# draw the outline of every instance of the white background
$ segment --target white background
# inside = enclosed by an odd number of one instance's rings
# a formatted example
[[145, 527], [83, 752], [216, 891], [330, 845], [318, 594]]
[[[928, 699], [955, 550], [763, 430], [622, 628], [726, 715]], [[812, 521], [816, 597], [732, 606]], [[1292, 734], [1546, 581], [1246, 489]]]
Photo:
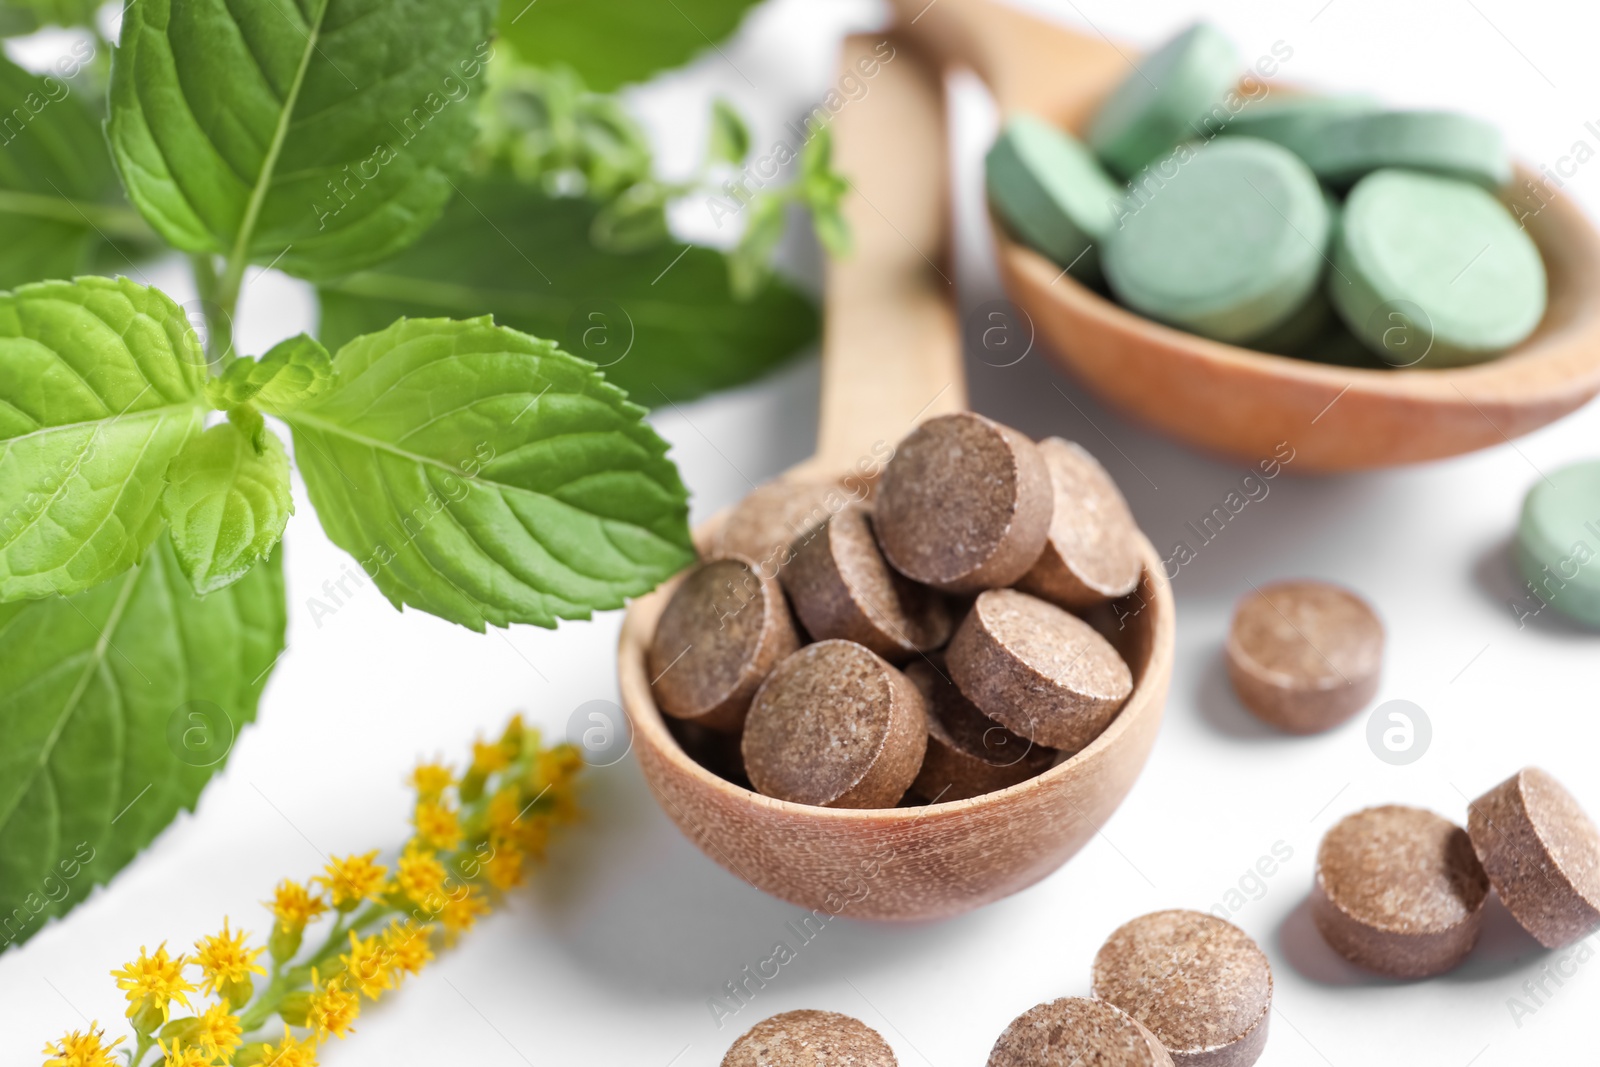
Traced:
[[[763, 959], [798, 909], [757, 893], [703, 857], [655, 808], [631, 760], [589, 776], [589, 823], [571, 833], [533, 886], [381, 1007], [365, 1009], [354, 1038], [326, 1050], [328, 1064], [546, 1064], [713, 1065], [742, 1028], [776, 1011], [810, 1006], [852, 1013], [884, 1033], [904, 1065], [977, 1066], [1009, 1019], [1045, 998], [1087, 993], [1090, 958], [1112, 928], [1149, 909], [1214, 906], [1280, 840], [1294, 856], [1235, 917], [1272, 958], [1277, 990], [1265, 1065], [1437, 1064], [1456, 1067], [1579, 1061], [1592, 1055], [1600, 966], [1586, 962], [1539, 1007], [1520, 988], [1552, 960], [1492, 901], [1481, 945], [1461, 969], [1434, 980], [1401, 984], [1356, 974], [1320, 944], [1304, 908], [1318, 838], [1338, 818], [1370, 803], [1411, 802], [1462, 821], [1467, 800], [1529, 762], [1546, 767], [1598, 813], [1595, 637], [1543, 616], [1519, 630], [1505, 548], [1523, 494], [1540, 475], [1594, 452], [1600, 413], [1593, 407], [1511, 446], [1425, 467], [1343, 477], [1280, 477], [1176, 578], [1180, 638], [1166, 722], [1144, 776], [1099, 839], [1039, 886], [962, 919], [918, 927], [834, 922], [724, 1030], [714, 1024], [704, 1001], [743, 966]], [[262, 900], [279, 877], [312, 875], [325, 853], [397, 846], [407, 832], [403, 774], [420, 754], [457, 755], [517, 708], [558, 736], [578, 703], [614, 697], [615, 613], [586, 624], [475, 635], [414, 612], [397, 613], [370, 587], [317, 627], [306, 604], [346, 561], [324, 538], [302, 494], [286, 537], [291, 647], [271, 680], [259, 717], [198, 807], [89, 902], [0, 960], [0, 1063], [37, 1063], [41, 1043], [90, 1017], [117, 1024], [124, 1002], [106, 973], [148, 943], [183, 947], [222, 920], [264, 931]], [[1295, 50], [1282, 76], [1322, 87], [1374, 91], [1397, 103], [1459, 107], [1499, 122], [1523, 160], [1554, 163], [1600, 114], [1600, 11], [1591, 4], [1494, 0], [1236, 0], [1206, 6], [1249, 58], [1283, 39]], [[1366, 746], [1364, 716], [1324, 736], [1292, 740], [1257, 725], [1233, 701], [1218, 656], [1231, 606], [1247, 585], [1287, 576], [1322, 576], [1355, 586], [1380, 608], [1390, 635], [1380, 700], [1406, 698], [1425, 708], [1435, 730], [1431, 749], [1413, 766], [1386, 766]], [[735, 40], [688, 70], [635, 94], [669, 168], [686, 169], [699, 152], [709, 94], [723, 91], [759, 121], [758, 145], [815, 101], [828, 83], [837, 35], [880, 17], [864, 2], [784, 0], [755, 14]], [[1037, 354], [1006, 370], [968, 362], [973, 406], [1035, 435], [1064, 434], [1096, 453], [1123, 486], [1144, 529], [1163, 550], [1235, 485], [1244, 467], [1199, 457], [1106, 411], [1057, 375]], [[763, 384], [656, 416], [692, 491], [698, 520], [810, 452], [818, 388], [811, 357]], [[983, 91], [964, 80], [956, 94], [960, 302], [967, 309], [999, 295], [979, 208], [977, 162], [994, 117]], [[1194, 4], [1063, 0], [1057, 17], [1148, 47], [1196, 15]], [[301, 284], [266, 274], [248, 286], [239, 336], [249, 352], [314, 323], [314, 304]], [[1588, 163], [1568, 189], [1600, 215], [1600, 162]], [[152, 281], [188, 296], [181, 268], [150, 270]], [[817, 257], [795, 241], [790, 262], [813, 274]], [[1538, 1008], [1516, 1024], [1507, 1006], [1512, 996]]]

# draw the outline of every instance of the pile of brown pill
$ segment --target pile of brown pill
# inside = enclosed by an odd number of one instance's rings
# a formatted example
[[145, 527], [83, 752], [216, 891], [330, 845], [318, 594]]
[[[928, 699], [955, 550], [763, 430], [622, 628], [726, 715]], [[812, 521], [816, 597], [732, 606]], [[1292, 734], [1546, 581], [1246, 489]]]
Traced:
[[[990, 1052], [988, 1067], [1091, 1064], [1107, 1067], [1248, 1067], [1259, 1059], [1266, 1045], [1273, 987], [1271, 968], [1265, 954], [1247, 934], [1218, 917], [1194, 911], [1172, 910], [1143, 915], [1114, 931], [1092, 961], [1092, 997], [1065, 997], [1039, 1004], [1018, 1016], [1002, 1032]], [[861, 1067], [894, 1067], [897, 1059], [879, 1034], [854, 1018], [830, 1012], [794, 1011], [764, 1020], [736, 1041], [723, 1060], [723, 1067], [818, 1067], [825, 1064], [857, 1064]]]
[[672, 596], [660, 619], [647, 656], [653, 694], [686, 751], [712, 771], [770, 797], [810, 805], [864, 809], [964, 799], [1020, 783], [1088, 745], [1109, 725], [1134, 688], [1133, 672], [1103, 632], [1115, 629], [1106, 606], [1135, 592], [1143, 574], [1137, 529], [1128, 506], [1106, 471], [1082, 448], [1058, 438], [1040, 442], [974, 413], [957, 413], [926, 421], [898, 445], [870, 497], [866, 480], [827, 485], [781, 482], [759, 489], [734, 508]]
[[1538, 768], [1525, 768], [1471, 802], [1465, 829], [1428, 810], [1397, 805], [1370, 808], [1345, 817], [1324, 836], [1318, 852], [1311, 916], [1326, 942], [1342, 956], [1365, 969], [1396, 978], [1421, 978], [1446, 972], [1463, 961], [1479, 939], [1485, 903], [1492, 888], [1519, 924], [1546, 948], [1563, 948], [1600, 929], [1600, 831], [1562, 785]]

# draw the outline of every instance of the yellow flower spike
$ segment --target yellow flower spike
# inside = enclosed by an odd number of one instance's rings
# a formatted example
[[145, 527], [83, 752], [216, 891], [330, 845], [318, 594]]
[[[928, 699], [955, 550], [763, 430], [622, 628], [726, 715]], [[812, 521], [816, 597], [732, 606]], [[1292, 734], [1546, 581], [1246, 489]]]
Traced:
[[197, 990], [182, 974], [188, 960], [183, 954], [170, 958], [163, 942], [152, 956], [142, 945], [139, 957], [122, 968], [111, 972], [119, 988], [125, 991], [129, 1005], [127, 1014], [142, 1032], [153, 1030], [155, 1025], [139, 1025], [156, 1021], [163, 1024], [168, 1020], [170, 1004], [174, 999], [186, 1008], [190, 1007], [186, 994]]
[[524, 867], [524, 854], [515, 840], [498, 838], [493, 841], [494, 853], [484, 864], [484, 875], [492, 887], [503, 892], [522, 884], [525, 876]]
[[520, 792], [512, 785], [499, 790], [490, 798], [486, 810], [486, 815], [491, 836], [509, 836], [513, 834], [524, 806]]
[[434, 853], [421, 849], [414, 843], [407, 847], [398, 860], [396, 879], [401, 889], [412, 902], [425, 908], [435, 906], [443, 891], [447, 878], [447, 872]]
[[201, 991], [208, 995], [216, 994], [228, 987], [227, 1001], [242, 1003], [249, 998], [250, 974], [267, 975], [266, 969], [255, 961], [265, 952], [265, 947], [249, 948], [244, 944], [248, 933], [230, 931], [229, 920], [225, 917], [221, 932], [215, 936], [203, 937], [195, 943], [194, 961], [202, 970]]
[[432, 926], [420, 926], [412, 920], [396, 920], [383, 932], [383, 944], [389, 955], [391, 968], [398, 978], [403, 974], [418, 975], [423, 967], [434, 958], [428, 941]]
[[156, 1045], [163, 1056], [163, 1067], [210, 1067], [211, 1057], [205, 1054], [200, 1048], [193, 1046], [183, 1049], [181, 1040], [174, 1039], [170, 1048], [159, 1040]]
[[336, 977], [325, 984], [320, 984], [317, 971], [312, 969], [313, 994], [308, 1012], [307, 1025], [315, 1031], [315, 1039], [320, 1042], [332, 1035], [342, 1040], [354, 1029], [352, 1025], [359, 1013], [359, 997], [343, 987], [343, 976]]
[[321, 895], [312, 893], [306, 885], [285, 878], [277, 886], [272, 900], [264, 903], [272, 912], [278, 925], [290, 930], [300, 930], [327, 910], [328, 905]]
[[516, 760], [523, 753], [526, 730], [521, 713], [513, 715], [507, 724], [499, 740], [498, 744], [508, 760]]
[[377, 999], [382, 993], [395, 987], [395, 980], [388, 950], [380, 944], [377, 936], [360, 939], [353, 930], [349, 932], [350, 952], [339, 957], [347, 975], [361, 994], [373, 1000]]
[[505, 750], [500, 744], [475, 741], [473, 745], [473, 755], [470, 772], [485, 776], [507, 767], [510, 761]]
[[198, 1024], [192, 1040], [208, 1054], [209, 1059], [227, 1061], [242, 1042], [242, 1032], [239, 1018], [230, 1012], [227, 1005], [219, 1003], [212, 1005], [198, 1017]]
[[413, 819], [418, 836], [433, 848], [443, 851], [452, 851], [459, 847], [463, 836], [458, 814], [441, 801], [423, 801], [416, 806]]
[[87, 1031], [71, 1031], [58, 1040], [47, 1044], [41, 1053], [47, 1057], [42, 1067], [118, 1067], [112, 1051], [125, 1039], [120, 1036], [106, 1045], [103, 1029], [92, 1023]]
[[406, 781], [414, 789], [421, 800], [435, 800], [441, 796], [445, 790], [454, 784], [454, 776], [449, 767], [439, 762], [418, 763]]
[[364, 900], [377, 898], [385, 889], [387, 869], [374, 862], [378, 850], [373, 850], [363, 854], [331, 859], [325, 868], [327, 874], [316, 876], [315, 881], [327, 888], [333, 905], [338, 911], [351, 911]]
[[447, 942], [453, 943], [459, 935], [472, 929], [478, 917], [489, 913], [491, 908], [478, 887], [470, 885], [459, 886], [448, 899], [438, 916], [439, 923], [445, 928]]
[[285, 1024], [282, 1042], [264, 1047], [260, 1063], [262, 1067], [317, 1067], [316, 1052], [316, 1044], [314, 1039], [299, 1040], [293, 1036], [288, 1026]]

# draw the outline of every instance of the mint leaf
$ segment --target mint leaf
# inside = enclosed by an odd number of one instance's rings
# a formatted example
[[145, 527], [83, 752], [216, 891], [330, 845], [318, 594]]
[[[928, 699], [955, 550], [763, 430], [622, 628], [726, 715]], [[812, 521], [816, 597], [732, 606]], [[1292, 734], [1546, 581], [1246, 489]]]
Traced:
[[757, 0], [672, 0], [666, 3], [643, 3], [633, 0], [506, 0], [500, 11], [499, 31], [526, 61], [539, 64], [563, 63], [574, 67], [590, 88], [604, 92], [677, 66], [730, 35]]
[[718, 98], [713, 102], [711, 128], [708, 154], [711, 159], [736, 164], [742, 163], [750, 151], [751, 136], [740, 114], [724, 99]]
[[792, 357], [817, 337], [817, 315], [810, 301], [782, 281], [774, 281], [746, 303], [733, 299], [722, 254], [708, 248], [667, 245], [625, 256], [595, 249], [589, 236], [597, 208], [579, 199], [551, 199], [531, 192], [507, 177], [465, 183], [440, 224], [411, 249], [376, 270], [358, 274], [323, 287], [320, 337], [333, 348], [361, 333], [382, 329], [401, 315], [466, 317], [489, 312], [499, 322], [534, 335], [559, 339], [563, 347], [602, 366], [607, 380], [625, 389], [636, 402], [652, 405], [681, 400], [755, 380]]
[[226, 590], [198, 600], [192, 593], [164, 537], [137, 568], [77, 596], [0, 605], [0, 805], [0, 946], [19, 943], [36, 933], [47, 917], [67, 912], [124, 865], [182, 810], [191, 810], [203, 786], [223, 761], [239, 731], [252, 720], [268, 673], [283, 649], [286, 610], [280, 561], [274, 556]]
[[140, 559], [160, 529], [159, 498], [168, 464], [201, 425], [205, 359], [182, 310], [161, 292], [128, 281], [89, 277], [72, 282], [44, 282], [0, 294], [0, 602], [84, 590], [122, 572]]
[[336, 353], [336, 386], [304, 406], [281, 412], [293, 429], [297, 462], [324, 528], [334, 542], [354, 556], [393, 604], [408, 604], [476, 630], [518, 622], [545, 626], [622, 605], [626, 597], [645, 592], [694, 558], [686, 522], [686, 492], [661, 440], [643, 420], [643, 412], [588, 364], [544, 341], [492, 323], [487, 316], [466, 321], [400, 320], [384, 331], [355, 338]]
[[97, 0], [4, 0], [0, 5], [0, 34], [7, 36], [20, 36], [33, 33], [46, 26], [92, 26], [100, 4]]
[[170, 243], [190, 253], [222, 253], [237, 270], [245, 262], [272, 263], [307, 278], [327, 278], [380, 261], [414, 241], [438, 216], [474, 134], [474, 95], [482, 89], [496, 0], [303, 0], [299, 3], [231, 4], [223, 0], [140, 0], [127, 6], [112, 70], [108, 130], [114, 159], [133, 203]]
[[216, 407], [224, 409], [253, 401], [277, 407], [288, 407], [317, 395], [331, 385], [333, 377], [332, 360], [327, 350], [320, 342], [302, 333], [277, 344], [258, 360], [238, 359], [229, 363], [222, 374], [206, 382], [208, 400]]
[[289, 480], [289, 462], [281, 441], [270, 431], [241, 428], [231, 422], [215, 425], [189, 442], [170, 464], [161, 503], [178, 562], [197, 594], [203, 595], [228, 586], [241, 578], [278, 543], [293, 508]]

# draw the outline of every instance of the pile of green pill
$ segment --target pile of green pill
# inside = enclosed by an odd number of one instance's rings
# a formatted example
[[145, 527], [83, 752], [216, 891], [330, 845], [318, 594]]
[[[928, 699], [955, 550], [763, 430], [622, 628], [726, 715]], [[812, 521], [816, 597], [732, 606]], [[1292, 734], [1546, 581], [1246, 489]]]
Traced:
[[995, 213], [1012, 234], [1088, 285], [1103, 285], [1124, 305], [1146, 316], [1207, 337], [1284, 355], [1366, 367], [1445, 367], [1480, 362], [1511, 349], [1534, 331], [1544, 314], [1548, 282], [1536, 245], [1495, 193], [1512, 179], [1510, 159], [1498, 130], [1481, 120], [1452, 112], [1388, 110], [1365, 96], [1298, 96], [1246, 74], [1233, 45], [1214, 28], [1200, 22], [1148, 55], [1106, 99], [1081, 139], [1033, 115], [1009, 119], [986, 158], [987, 191]]

